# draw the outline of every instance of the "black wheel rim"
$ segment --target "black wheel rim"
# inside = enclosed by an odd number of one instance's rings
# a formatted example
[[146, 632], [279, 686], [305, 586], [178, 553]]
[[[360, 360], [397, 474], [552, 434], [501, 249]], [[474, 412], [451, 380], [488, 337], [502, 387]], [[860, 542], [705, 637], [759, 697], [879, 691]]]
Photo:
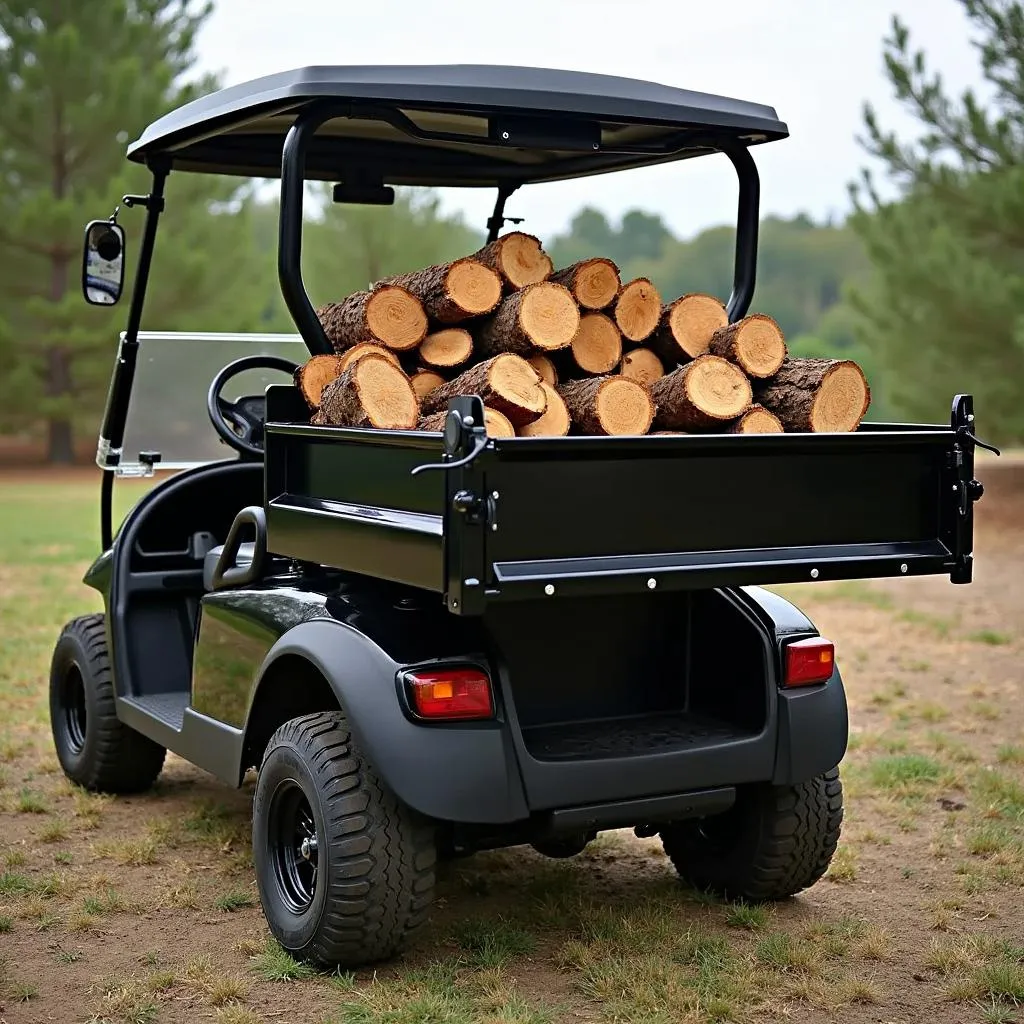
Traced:
[[87, 724], [87, 715], [84, 680], [78, 665], [71, 665], [65, 676], [62, 689], [62, 702], [64, 727], [67, 741], [73, 753], [80, 754], [85, 745]]
[[284, 903], [293, 914], [302, 914], [311, 906], [316, 894], [318, 870], [318, 838], [312, 808], [302, 788], [295, 781], [289, 780], [280, 784], [271, 798], [268, 819], [269, 830], [268, 841], [270, 857], [275, 881]]

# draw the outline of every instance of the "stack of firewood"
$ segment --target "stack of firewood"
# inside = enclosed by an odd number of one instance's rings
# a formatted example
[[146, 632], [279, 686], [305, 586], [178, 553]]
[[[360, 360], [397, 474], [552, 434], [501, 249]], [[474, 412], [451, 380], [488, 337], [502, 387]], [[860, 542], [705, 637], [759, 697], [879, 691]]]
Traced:
[[615, 263], [605, 258], [587, 259], [557, 272], [536, 237], [512, 231], [469, 257], [388, 279], [317, 311], [335, 355], [315, 356], [296, 372], [296, 382], [311, 409], [313, 424], [441, 431], [449, 400], [458, 395], [478, 395], [485, 404], [487, 433], [499, 437], [579, 434], [614, 435], [714, 432], [853, 431], [868, 409], [871, 394], [862, 370], [850, 360], [788, 358], [783, 331], [772, 318], [757, 313], [730, 324], [722, 301], [707, 294], [687, 294], [665, 305], [655, 286], [645, 277], [623, 283]]

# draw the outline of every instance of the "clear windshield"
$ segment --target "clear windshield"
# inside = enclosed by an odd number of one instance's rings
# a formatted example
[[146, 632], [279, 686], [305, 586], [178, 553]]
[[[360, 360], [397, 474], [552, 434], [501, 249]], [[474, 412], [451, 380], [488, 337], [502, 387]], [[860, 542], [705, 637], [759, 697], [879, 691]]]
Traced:
[[[308, 349], [297, 334], [225, 334], [140, 332], [138, 356], [118, 473], [122, 475], [140, 475], [146, 468], [139, 458], [139, 452], [160, 452], [160, 468], [183, 469], [234, 457], [234, 452], [215, 434], [206, 409], [206, 398], [211, 381], [225, 365], [243, 356], [261, 354], [280, 356], [299, 364], [308, 358]], [[288, 383], [288, 375], [278, 370], [245, 370], [227, 384], [222, 394], [230, 402], [244, 395], [262, 395], [269, 384]]]

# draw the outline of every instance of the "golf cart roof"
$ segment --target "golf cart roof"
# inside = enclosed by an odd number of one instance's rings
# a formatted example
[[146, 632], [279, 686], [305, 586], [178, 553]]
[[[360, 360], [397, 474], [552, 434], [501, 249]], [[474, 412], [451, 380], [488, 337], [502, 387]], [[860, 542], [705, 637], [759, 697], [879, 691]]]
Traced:
[[723, 145], [746, 146], [787, 137], [788, 131], [772, 107], [630, 79], [570, 71], [482, 65], [366, 66], [310, 67], [271, 75], [204, 96], [156, 120], [128, 149], [128, 158], [137, 162], [170, 161], [170, 169], [271, 178], [280, 176], [284, 138], [299, 114], [318, 109], [330, 115], [310, 144], [306, 160], [306, 178], [339, 181], [368, 178], [391, 185], [492, 186], [556, 180], [670, 161], [715, 151]]

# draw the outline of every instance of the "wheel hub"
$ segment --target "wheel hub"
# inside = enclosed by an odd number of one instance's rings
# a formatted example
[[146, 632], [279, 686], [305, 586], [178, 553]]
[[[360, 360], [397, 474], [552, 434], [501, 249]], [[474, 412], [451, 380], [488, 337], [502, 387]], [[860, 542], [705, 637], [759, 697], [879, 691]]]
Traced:
[[268, 845], [275, 881], [280, 895], [286, 907], [294, 914], [303, 914], [311, 905], [316, 895], [318, 880], [318, 839], [315, 820], [310, 803], [301, 787], [292, 779], [281, 784], [271, 798], [268, 820]]

